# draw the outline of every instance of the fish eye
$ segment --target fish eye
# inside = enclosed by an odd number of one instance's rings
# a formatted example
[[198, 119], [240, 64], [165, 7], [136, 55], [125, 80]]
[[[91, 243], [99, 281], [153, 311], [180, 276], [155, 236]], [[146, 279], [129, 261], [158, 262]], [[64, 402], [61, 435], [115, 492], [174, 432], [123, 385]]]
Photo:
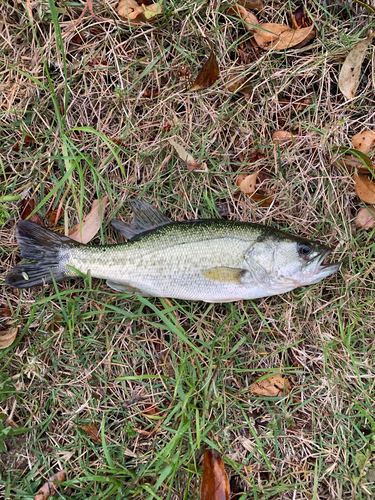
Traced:
[[311, 246], [305, 243], [299, 243], [298, 246], [298, 252], [301, 257], [306, 258], [311, 254], [312, 250]]

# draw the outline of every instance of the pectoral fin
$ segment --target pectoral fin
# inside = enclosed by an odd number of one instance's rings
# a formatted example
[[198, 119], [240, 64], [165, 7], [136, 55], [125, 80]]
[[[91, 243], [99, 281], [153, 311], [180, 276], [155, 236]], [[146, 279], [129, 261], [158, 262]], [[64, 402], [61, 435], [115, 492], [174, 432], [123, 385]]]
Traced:
[[116, 282], [111, 280], [106, 280], [107, 285], [113, 289], [120, 292], [123, 292], [131, 294], [136, 294], [144, 296], [150, 296], [143, 292], [139, 289], [130, 285]]
[[213, 281], [238, 284], [242, 285], [244, 282], [244, 278], [247, 273], [247, 271], [243, 269], [236, 268], [222, 267], [216, 267], [207, 270], [203, 272], [203, 276], [209, 280]]

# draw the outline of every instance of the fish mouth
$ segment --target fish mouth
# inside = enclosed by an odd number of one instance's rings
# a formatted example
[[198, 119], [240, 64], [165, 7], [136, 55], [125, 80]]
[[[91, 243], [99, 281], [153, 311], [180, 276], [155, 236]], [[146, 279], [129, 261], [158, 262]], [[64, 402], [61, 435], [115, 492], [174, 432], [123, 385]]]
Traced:
[[316, 279], [318, 281], [338, 271], [342, 265], [341, 262], [331, 263], [323, 263], [326, 259], [332, 252], [332, 250], [328, 248], [329, 249], [325, 249], [313, 259], [314, 264], [312, 268], [312, 274]]
[[336, 262], [329, 264], [323, 263], [326, 259], [333, 251], [329, 248], [324, 248], [319, 254], [310, 261], [310, 265], [311, 265], [309, 274], [310, 276], [310, 284], [318, 283], [321, 280], [335, 273], [339, 270], [341, 266], [341, 262]]

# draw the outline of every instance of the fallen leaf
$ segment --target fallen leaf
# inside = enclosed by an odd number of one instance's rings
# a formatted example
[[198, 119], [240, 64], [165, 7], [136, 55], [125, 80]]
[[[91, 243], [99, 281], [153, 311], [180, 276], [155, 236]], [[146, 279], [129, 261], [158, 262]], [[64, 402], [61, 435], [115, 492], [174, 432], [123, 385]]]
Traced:
[[11, 328], [9, 329], [0, 331], [0, 349], [4, 349], [10, 346], [15, 340], [17, 335], [18, 329], [19, 328]]
[[221, 455], [215, 450], [205, 450], [203, 462], [203, 472], [201, 481], [200, 496], [200, 500], [229, 500], [230, 494], [230, 486], [228, 477], [225, 470]]
[[371, 181], [369, 177], [360, 174], [358, 175], [354, 175], [353, 177], [355, 184], [355, 189], [356, 193], [360, 199], [366, 203], [375, 204], [375, 183]]
[[354, 148], [364, 153], [369, 153], [375, 146], [375, 130], [367, 130], [359, 133], [353, 136], [351, 141]]
[[341, 153], [350, 153], [342, 155], [334, 164], [340, 167], [344, 167], [350, 172], [356, 170], [361, 174], [367, 174], [371, 173], [375, 171], [374, 165], [370, 158], [364, 153], [358, 150], [345, 147], [340, 147], [334, 150], [335, 151]]
[[298, 29], [310, 26], [313, 23], [305, 10], [303, 6], [299, 6], [292, 14], [291, 16], [292, 20], [293, 28], [297, 30]]
[[253, 87], [249, 85], [246, 85], [247, 78], [239, 78], [237, 77], [233, 79], [227, 84], [227, 90], [234, 93], [241, 93], [248, 99], [250, 98], [252, 93]]
[[149, 21], [155, 17], [156, 16], [162, 13], [163, 1], [163, 0], [160, 1], [160, 2], [148, 5], [142, 4], [144, 11], [145, 18]]
[[238, 16], [244, 21], [242, 23], [245, 28], [246, 29], [251, 32], [255, 30], [255, 26], [259, 25], [259, 22], [257, 16], [249, 11], [242, 5], [234, 4], [225, 12], [229, 15]]
[[291, 385], [288, 379], [279, 374], [271, 375], [265, 378], [261, 377], [262, 378], [250, 386], [250, 391], [252, 394], [265, 396], [272, 397], [280, 397], [291, 391]]
[[41, 487], [36, 495], [35, 494], [34, 500], [46, 500], [54, 495], [57, 489], [59, 482], [65, 481], [66, 474], [64, 470], [57, 471], [57, 473], [50, 477], [48, 481]]
[[249, 155], [248, 159], [248, 163], [252, 163], [265, 158], [265, 154], [258, 150], [253, 150]]
[[157, 416], [162, 414], [162, 412], [157, 406], [150, 404], [145, 404], [145, 408], [142, 412], [143, 415], [146, 415]]
[[0, 320], [5, 319], [3, 318], [8, 318], [12, 317], [12, 314], [10, 308], [6, 305], [3, 306], [5, 307], [1, 307], [0, 310]]
[[188, 171], [190, 172], [199, 167], [202, 168], [206, 167], [204, 163], [201, 164], [196, 161], [184, 148], [175, 141], [172, 139], [168, 139], [169, 142], [174, 148], [178, 154], [179, 157], [186, 163], [188, 167]]
[[73, 227], [69, 232], [68, 236], [72, 239], [79, 242], [86, 244], [92, 240], [100, 229], [101, 222], [104, 217], [106, 207], [108, 200], [108, 196], [104, 196], [101, 200], [100, 205], [98, 200], [94, 200], [91, 210], [87, 216], [83, 219], [82, 224], [78, 224]]
[[344, 62], [340, 72], [338, 82], [339, 88], [342, 93], [347, 99], [351, 99], [355, 97], [357, 89], [359, 85], [362, 64], [368, 47], [374, 35], [374, 33], [365, 39], [357, 43], [349, 53]]
[[211, 42], [208, 42], [212, 51], [210, 55], [200, 70], [190, 90], [190, 91], [203, 90], [208, 88], [212, 86], [216, 81], [218, 77], [219, 73], [219, 68], [217, 60]]
[[79, 32], [72, 37], [71, 42], [72, 42], [79, 45], [84, 43], [86, 40]]
[[34, 198], [30, 198], [29, 200], [25, 200], [25, 199], [21, 200], [21, 204], [24, 208], [21, 215], [21, 219], [23, 220], [27, 219], [43, 227], [45, 226], [39, 216], [35, 213], [30, 217], [30, 215], [35, 208], [36, 204]]
[[258, 172], [254, 172], [254, 173], [248, 175], [244, 174], [241, 174], [237, 177], [236, 182], [237, 185], [244, 194], [253, 194], [255, 191], [257, 178], [258, 176]]
[[295, 30], [285, 25], [273, 23], [265, 23], [259, 25], [255, 32], [254, 38], [256, 42], [260, 47], [275, 50], [283, 50], [294, 47], [302, 42], [311, 34], [314, 29], [314, 25], [308, 26], [308, 27]]
[[258, 171], [248, 175], [244, 174], [239, 174], [236, 180], [236, 184], [240, 189], [242, 193], [249, 195], [250, 199], [255, 202], [260, 204], [260, 206], [264, 207], [268, 207], [273, 203], [273, 198], [271, 195], [262, 193], [258, 191], [255, 192], [256, 187], [256, 183], [260, 176], [261, 172]]
[[108, 66], [108, 62], [104, 59], [99, 58], [101, 57], [96, 56], [86, 64], [89, 64], [87, 65], [92, 67], [97, 66]]
[[100, 443], [102, 443], [102, 440], [100, 436], [100, 432], [95, 423], [91, 423], [91, 424], [84, 425], [82, 426], [78, 426], [83, 430], [84, 430], [91, 439]]
[[360, 210], [357, 215], [356, 218], [355, 224], [357, 229], [363, 229], [367, 230], [372, 229], [375, 227], [375, 206], [370, 206], [372, 207], [365, 207]]
[[143, 4], [139, 5], [136, 0], [120, 0], [120, 1], [117, 7], [117, 13], [122, 17], [128, 20], [128, 21], [131, 26], [135, 26], [147, 23], [151, 21], [157, 15], [161, 14], [163, 5], [163, 1], [149, 5]]
[[262, 1], [258, 0], [237, 0], [237, 4], [239, 4], [247, 9], [251, 9], [260, 11], [262, 10], [264, 6]]
[[275, 132], [272, 137], [273, 143], [273, 144], [278, 145], [282, 145], [288, 143], [290, 143], [294, 141], [294, 136], [291, 132], [285, 131], [281, 131], [281, 130]]

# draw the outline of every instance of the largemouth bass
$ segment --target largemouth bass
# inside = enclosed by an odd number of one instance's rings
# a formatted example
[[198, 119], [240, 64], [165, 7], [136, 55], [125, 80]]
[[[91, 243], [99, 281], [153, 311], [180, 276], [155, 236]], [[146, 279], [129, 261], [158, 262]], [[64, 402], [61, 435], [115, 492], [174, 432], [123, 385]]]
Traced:
[[322, 262], [332, 251], [327, 247], [292, 234], [259, 224], [220, 220], [191, 220], [184, 222], [174, 222], [149, 203], [142, 201], [135, 201], [131, 204], [134, 215], [131, 224], [116, 220], [111, 223], [129, 240], [124, 244], [101, 246], [84, 245], [26, 220], [20, 221], [16, 227], [16, 235], [23, 258], [35, 260], [35, 264], [24, 264], [14, 267], [6, 277], [6, 283], [15, 288], [27, 288], [52, 283], [52, 278], [57, 282], [91, 272], [92, 277], [106, 279], [109, 286], [116, 290], [146, 296], [163, 297], [210, 302], [228, 302], [243, 299], [252, 299], [284, 293], [301, 286], [314, 284], [340, 269], [340, 263], [326, 265]]

